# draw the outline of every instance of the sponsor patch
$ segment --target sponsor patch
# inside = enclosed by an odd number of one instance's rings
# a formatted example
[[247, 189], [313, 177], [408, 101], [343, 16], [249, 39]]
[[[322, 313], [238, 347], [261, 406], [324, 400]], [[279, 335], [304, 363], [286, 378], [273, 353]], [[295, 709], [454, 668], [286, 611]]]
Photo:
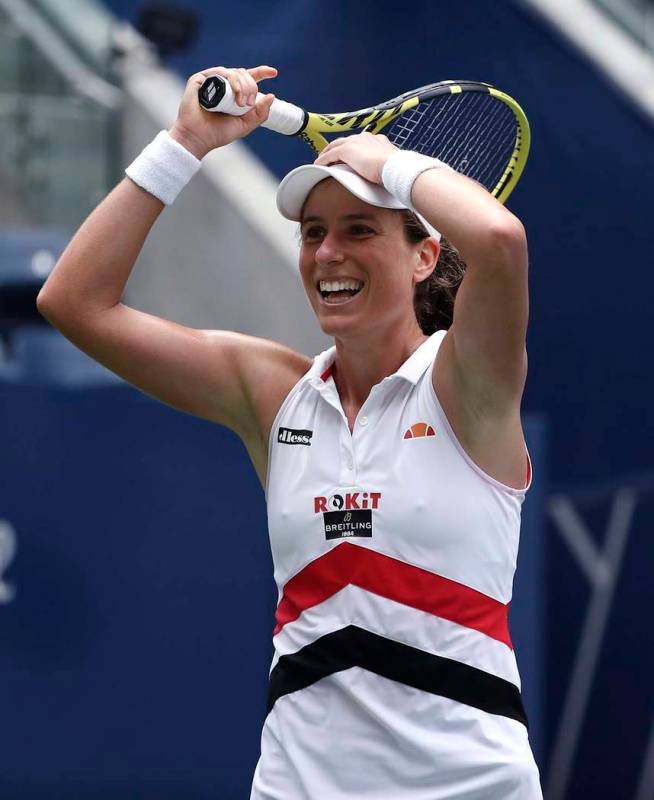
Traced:
[[278, 436], [277, 441], [280, 443], [292, 445], [303, 445], [310, 446], [313, 433], [313, 431], [309, 430], [292, 429], [280, 427], [278, 431]]
[[341, 490], [329, 496], [314, 496], [314, 514], [322, 514], [326, 540], [355, 537], [372, 537], [373, 531], [373, 510], [378, 510], [382, 496], [382, 492], [358, 491], [349, 491]]
[[342, 511], [325, 512], [323, 516], [324, 520], [326, 540], [330, 540], [339, 538], [358, 537], [372, 537], [372, 510]]

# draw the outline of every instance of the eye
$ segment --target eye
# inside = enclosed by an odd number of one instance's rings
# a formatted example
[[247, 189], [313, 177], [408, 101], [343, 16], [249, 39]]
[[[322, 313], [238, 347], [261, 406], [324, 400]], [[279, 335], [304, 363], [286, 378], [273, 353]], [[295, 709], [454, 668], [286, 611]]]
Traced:
[[302, 238], [305, 240], [310, 240], [318, 238], [324, 234], [324, 227], [315, 225], [314, 226], [310, 226], [303, 231]]
[[362, 224], [355, 224], [350, 227], [350, 231], [356, 235], [364, 235], [375, 232], [372, 229], [366, 225]]

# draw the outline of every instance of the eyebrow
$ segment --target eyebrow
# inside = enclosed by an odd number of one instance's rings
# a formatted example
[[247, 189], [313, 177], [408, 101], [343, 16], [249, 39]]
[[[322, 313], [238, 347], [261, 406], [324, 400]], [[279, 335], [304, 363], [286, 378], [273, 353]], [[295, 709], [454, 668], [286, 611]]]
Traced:
[[[364, 213], [355, 213], [351, 214], [343, 215], [339, 220], [347, 220], [362, 219], [374, 221], [378, 221], [378, 218], [374, 214]], [[320, 222], [324, 221], [324, 218], [317, 216], [306, 216], [301, 222], [301, 226], [308, 222], [320, 221]]]

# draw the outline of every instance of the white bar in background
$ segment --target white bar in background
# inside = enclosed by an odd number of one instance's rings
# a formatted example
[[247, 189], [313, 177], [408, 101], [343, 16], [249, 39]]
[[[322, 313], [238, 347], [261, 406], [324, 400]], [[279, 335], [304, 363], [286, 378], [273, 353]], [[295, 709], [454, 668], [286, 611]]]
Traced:
[[522, 4], [533, 9], [554, 26], [571, 41], [622, 91], [654, 119], [654, 56], [641, 46], [615, 22], [589, 0], [521, 0]]

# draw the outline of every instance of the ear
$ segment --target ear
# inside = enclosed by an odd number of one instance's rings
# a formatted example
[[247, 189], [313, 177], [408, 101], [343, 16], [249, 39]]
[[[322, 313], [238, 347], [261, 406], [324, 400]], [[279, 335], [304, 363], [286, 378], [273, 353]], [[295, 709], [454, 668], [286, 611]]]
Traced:
[[435, 269], [440, 253], [440, 244], [437, 239], [431, 237], [424, 239], [417, 245], [416, 260], [416, 265], [414, 269], [414, 278], [417, 284], [424, 281]]

